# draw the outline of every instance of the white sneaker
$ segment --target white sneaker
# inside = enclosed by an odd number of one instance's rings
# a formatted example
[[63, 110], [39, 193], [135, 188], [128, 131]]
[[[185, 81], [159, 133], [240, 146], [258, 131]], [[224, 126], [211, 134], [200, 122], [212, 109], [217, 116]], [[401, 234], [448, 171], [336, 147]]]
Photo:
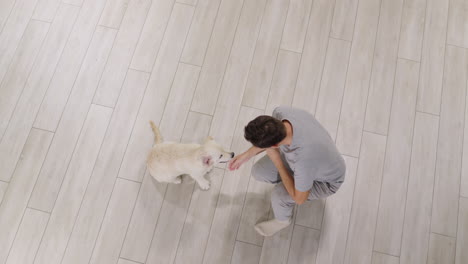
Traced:
[[282, 221], [275, 219], [274, 219], [266, 221], [262, 222], [255, 225], [255, 229], [260, 235], [265, 236], [271, 236], [290, 225], [292, 220]]

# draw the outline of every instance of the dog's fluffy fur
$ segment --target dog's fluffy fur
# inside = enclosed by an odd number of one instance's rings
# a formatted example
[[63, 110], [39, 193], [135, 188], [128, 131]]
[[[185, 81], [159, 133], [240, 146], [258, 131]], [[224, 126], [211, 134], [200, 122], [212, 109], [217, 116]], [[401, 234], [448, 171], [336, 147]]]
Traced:
[[189, 175], [197, 182], [201, 189], [206, 190], [210, 188], [210, 182], [203, 176], [208, 172], [218, 163], [223, 163], [227, 162], [234, 157], [234, 153], [226, 151], [210, 137], [206, 139], [203, 145], [197, 144], [185, 144], [168, 142], [164, 142], [159, 130], [151, 120], [150, 122], [154, 135], [154, 144], [152, 149], [147, 158], [147, 166], [150, 173], [157, 181], [177, 184], [181, 183], [181, 176], [185, 174]]

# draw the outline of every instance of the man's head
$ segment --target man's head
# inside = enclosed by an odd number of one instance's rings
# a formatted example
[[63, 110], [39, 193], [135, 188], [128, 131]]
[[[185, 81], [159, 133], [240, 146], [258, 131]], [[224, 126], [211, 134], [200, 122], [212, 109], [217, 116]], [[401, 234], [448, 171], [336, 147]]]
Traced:
[[246, 140], [250, 142], [255, 146], [261, 148], [267, 148], [271, 147], [276, 146], [286, 137], [286, 128], [282, 121], [270, 116], [263, 115], [256, 118], [248, 123], [244, 130], [245, 132], [244, 136]]

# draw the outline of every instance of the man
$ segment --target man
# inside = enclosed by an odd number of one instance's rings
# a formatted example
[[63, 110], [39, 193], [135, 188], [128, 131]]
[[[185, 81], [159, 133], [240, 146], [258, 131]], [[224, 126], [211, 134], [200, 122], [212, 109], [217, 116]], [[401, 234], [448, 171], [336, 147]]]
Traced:
[[257, 180], [277, 184], [272, 193], [271, 201], [275, 219], [256, 224], [255, 228], [258, 233], [264, 236], [270, 236], [290, 225], [295, 204], [301, 204], [308, 200], [324, 198], [335, 193], [344, 181], [345, 175], [345, 164], [332, 139], [327, 132], [312, 115], [305, 111], [288, 107], [277, 107], [273, 112], [272, 116], [260, 116], [249, 122], [245, 129], [245, 138], [254, 145], [245, 152], [233, 158], [229, 164], [229, 170], [236, 170], [244, 163], [259, 153], [265, 151], [267, 155], [253, 165], [252, 174]]

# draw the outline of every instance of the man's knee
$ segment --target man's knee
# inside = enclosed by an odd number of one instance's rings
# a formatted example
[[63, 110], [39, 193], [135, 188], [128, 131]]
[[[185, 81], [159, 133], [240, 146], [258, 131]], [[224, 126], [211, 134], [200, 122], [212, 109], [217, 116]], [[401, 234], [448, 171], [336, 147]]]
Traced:
[[268, 182], [268, 171], [263, 168], [257, 161], [253, 166], [251, 171], [252, 175], [255, 179], [259, 181]]
[[254, 163], [253, 168], [252, 166], [251, 172], [252, 176], [257, 180], [259, 180], [259, 174], [261, 173], [258, 163]]
[[285, 187], [282, 183], [278, 184], [277, 184], [273, 190], [271, 198], [271, 200], [273, 204], [277, 204], [284, 207], [294, 206], [295, 202], [294, 201], [287, 191]]

